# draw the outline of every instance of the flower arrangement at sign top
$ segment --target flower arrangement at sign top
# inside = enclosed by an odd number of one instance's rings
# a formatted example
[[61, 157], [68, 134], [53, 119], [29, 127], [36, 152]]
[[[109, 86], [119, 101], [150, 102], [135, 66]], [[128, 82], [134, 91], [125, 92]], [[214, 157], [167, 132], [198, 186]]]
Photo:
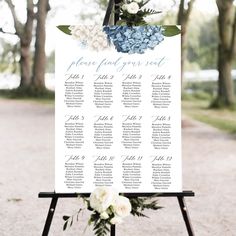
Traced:
[[107, 35], [109, 41], [113, 43], [115, 47], [118, 52], [133, 54], [135, 53], [142, 54], [148, 49], [152, 50], [159, 44], [164, 40], [164, 36], [173, 36], [179, 34], [180, 30], [175, 26], [162, 26], [148, 25], [146, 21], [145, 22], [145, 17], [151, 15], [161, 13], [160, 11], [156, 11], [152, 9], [147, 9], [143, 7], [151, 0], [123, 0], [119, 5], [118, 12], [121, 19], [117, 23], [118, 26], [105, 26], [104, 29]]
[[[142, 217], [147, 217], [141, 212], [146, 209], [150, 209], [157, 210], [161, 208], [157, 205], [157, 201], [150, 198], [146, 198], [136, 197], [128, 198], [119, 194], [111, 188], [105, 187], [99, 187], [94, 190], [91, 194], [89, 198], [78, 196], [84, 200], [87, 210], [91, 211], [91, 215], [87, 225], [93, 225], [93, 229], [96, 236], [106, 236], [110, 231], [110, 226], [113, 225], [122, 223], [124, 218], [130, 215]], [[83, 209], [80, 209], [75, 215], [71, 216], [63, 216], [64, 224], [63, 230], [66, 230], [68, 226], [73, 226], [74, 219], [79, 220], [79, 215]]]
[[144, 8], [145, 5], [151, 1], [149, 0], [123, 0], [119, 5], [118, 3], [119, 7], [118, 12], [119, 12], [121, 20], [116, 23], [119, 25], [136, 26], [147, 25], [147, 23], [144, 18], [148, 16], [161, 13], [161, 11], [158, 11], [151, 9]]
[[71, 26], [61, 25], [57, 27], [65, 33], [70, 35], [74, 38], [79, 41], [81, 45], [94, 51], [99, 51], [103, 50], [108, 49], [111, 42], [115, 47], [118, 52], [132, 54], [136, 53], [140, 54], [144, 53], [148, 49], [152, 50], [159, 44], [163, 41], [165, 37], [169, 37], [177, 35], [181, 32], [179, 28], [175, 25], [169, 26], [164, 26], [150, 25], [145, 21], [145, 17], [151, 15], [160, 13], [160, 11], [156, 11], [152, 9], [147, 9], [143, 7], [151, 0], [123, 0], [118, 9], [121, 20], [119, 20], [115, 26], [104, 26], [103, 30], [101, 26]]

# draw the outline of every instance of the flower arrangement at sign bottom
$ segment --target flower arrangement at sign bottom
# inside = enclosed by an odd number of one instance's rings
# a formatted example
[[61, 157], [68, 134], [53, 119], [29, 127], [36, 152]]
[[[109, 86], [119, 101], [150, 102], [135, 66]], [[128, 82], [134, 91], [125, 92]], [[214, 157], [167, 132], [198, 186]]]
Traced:
[[[110, 226], [122, 223], [124, 218], [130, 215], [141, 217], [148, 217], [142, 213], [146, 209], [158, 210], [162, 207], [158, 206], [157, 200], [151, 200], [155, 196], [147, 198], [145, 197], [134, 197], [128, 198], [124, 196], [120, 195], [114, 190], [108, 187], [99, 187], [94, 190], [91, 194], [89, 198], [84, 197], [79, 195], [79, 198], [82, 198], [88, 210], [91, 211], [91, 215], [87, 225], [93, 225], [93, 229], [96, 236], [106, 236], [110, 231]], [[75, 215], [69, 216], [63, 216], [64, 223], [63, 230], [66, 230], [68, 226], [72, 226], [76, 218], [77, 222], [79, 219], [79, 215], [83, 209], [81, 208]]]

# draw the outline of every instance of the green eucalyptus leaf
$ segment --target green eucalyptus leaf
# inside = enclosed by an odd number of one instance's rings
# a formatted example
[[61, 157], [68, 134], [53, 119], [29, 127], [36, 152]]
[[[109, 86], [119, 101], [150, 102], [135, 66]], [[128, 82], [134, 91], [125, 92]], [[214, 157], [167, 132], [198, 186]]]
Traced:
[[175, 36], [181, 33], [181, 31], [177, 26], [173, 25], [169, 26], [162, 26], [162, 29], [163, 27], [165, 31], [163, 33], [164, 36], [169, 37]]
[[71, 35], [71, 30], [69, 29], [70, 25], [61, 25], [57, 26], [57, 28], [66, 34]]
[[140, 9], [141, 8], [146, 5], [146, 4], [150, 2], [150, 0], [145, 0], [147, 1], [143, 1], [140, 5]]
[[116, 24], [120, 26], [126, 26], [127, 25], [125, 20], [119, 20], [119, 22], [118, 20]]
[[156, 14], [158, 14], [163, 13], [161, 11], [157, 11], [152, 9], [145, 9], [142, 11], [142, 15], [145, 16]]

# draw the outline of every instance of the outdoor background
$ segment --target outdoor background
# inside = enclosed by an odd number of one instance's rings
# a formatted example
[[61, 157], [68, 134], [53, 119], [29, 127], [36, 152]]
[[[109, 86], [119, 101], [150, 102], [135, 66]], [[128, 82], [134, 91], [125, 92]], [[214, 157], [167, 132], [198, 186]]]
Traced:
[[[65, 24], [102, 24], [107, 2], [106, 0], [69, 0], [65, 1], [55, 0], [0, 0], [0, 162], [0, 236], [24, 236], [41, 235], [50, 200], [36, 198], [39, 191], [54, 191], [54, 89], [55, 85], [54, 66], [56, 25]], [[159, 15], [151, 17], [148, 21], [160, 24], [182, 24], [182, 84], [183, 184], [184, 190], [193, 190], [196, 194], [196, 198], [186, 199], [195, 233], [200, 236], [234, 236], [236, 230], [236, 119], [236, 3], [232, 0], [151, 0], [149, 6], [163, 12]], [[165, 207], [158, 212], [148, 211], [149, 219], [136, 219], [130, 216], [124, 224], [118, 226], [118, 236], [142, 235], [178, 236], [187, 235], [178, 204], [176, 199], [160, 199], [160, 205]], [[76, 199], [59, 200], [50, 235], [81, 235], [87, 223], [88, 214], [84, 213], [77, 224], [64, 233], [62, 215], [71, 215], [81, 207], [81, 203]], [[84, 235], [94, 235], [89, 227]]]

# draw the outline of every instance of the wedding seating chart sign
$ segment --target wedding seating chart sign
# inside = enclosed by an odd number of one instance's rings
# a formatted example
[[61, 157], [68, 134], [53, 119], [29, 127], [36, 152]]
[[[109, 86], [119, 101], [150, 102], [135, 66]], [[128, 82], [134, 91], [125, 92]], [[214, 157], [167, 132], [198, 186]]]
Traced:
[[55, 188], [56, 192], [92, 192], [97, 186], [105, 186], [112, 187], [121, 192], [167, 192], [182, 191], [181, 148], [181, 105], [180, 100], [181, 94], [180, 63], [181, 59], [180, 36], [168, 37], [163, 36], [164, 27], [158, 26], [140, 26], [131, 28], [126, 26], [64, 26], [58, 32], [56, 44], [56, 112], [55, 169], [56, 175]]

